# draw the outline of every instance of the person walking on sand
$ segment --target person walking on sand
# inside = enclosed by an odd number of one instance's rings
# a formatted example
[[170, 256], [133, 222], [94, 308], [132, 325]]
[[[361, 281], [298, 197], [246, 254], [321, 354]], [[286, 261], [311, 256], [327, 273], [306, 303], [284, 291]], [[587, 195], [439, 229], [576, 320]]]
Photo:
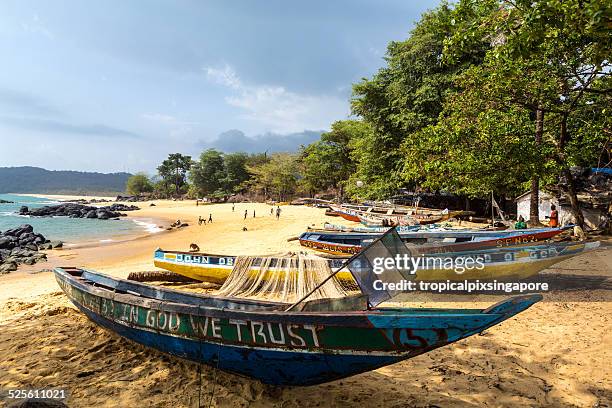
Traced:
[[256, 216], [256, 212], [254, 209], [253, 214], [253, 218], [257, 217]]
[[232, 204], [232, 212], [234, 212], [235, 208], [235, 204]]
[[210, 212], [208, 222], [211, 223], [213, 222], [212, 218], [212, 214]]
[[199, 216], [198, 221], [198, 225], [202, 225], [203, 219], [201, 216]]
[[245, 221], [246, 219], [248, 214], [248, 210], [245, 209], [244, 216]]
[[272, 216], [274, 212], [274, 208], [272, 206], [270, 210], [270, 215]]
[[277, 207], [276, 212], [276, 219], [278, 220], [280, 216], [281, 211], [280, 207]]

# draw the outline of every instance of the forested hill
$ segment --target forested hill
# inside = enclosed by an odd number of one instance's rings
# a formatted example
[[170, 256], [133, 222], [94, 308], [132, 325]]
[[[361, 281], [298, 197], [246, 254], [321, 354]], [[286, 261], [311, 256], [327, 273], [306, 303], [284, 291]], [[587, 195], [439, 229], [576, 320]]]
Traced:
[[49, 194], [94, 193], [115, 193], [125, 191], [126, 182], [131, 174], [127, 173], [112, 173], [108, 174], [91, 172], [67, 171], [52, 171], [35, 167], [0, 167], [0, 193], [45, 193]]

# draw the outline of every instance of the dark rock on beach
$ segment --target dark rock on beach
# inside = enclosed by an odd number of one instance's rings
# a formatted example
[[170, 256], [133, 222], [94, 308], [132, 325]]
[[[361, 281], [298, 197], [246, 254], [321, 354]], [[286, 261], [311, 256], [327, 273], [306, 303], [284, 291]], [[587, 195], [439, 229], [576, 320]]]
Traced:
[[116, 197], [116, 201], [127, 202], [133, 202], [146, 201], [150, 199], [150, 197], [144, 196], [123, 196], [119, 195]]
[[51, 242], [45, 238], [42, 234], [35, 233], [31, 225], [25, 224], [18, 227], [10, 229], [0, 233], [0, 274], [8, 273], [17, 269], [20, 264], [32, 265], [41, 261], [46, 260], [46, 254], [39, 252], [39, 249], [61, 247], [61, 242], [57, 241]]
[[41, 207], [41, 208], [30, 209], [25, 206], [20, 207], [19, 215], [40, 216], [40, 217], [49, 216], [66, 216], [72, 218], [83, 218], [112, 219], [126, 215], [120, 212], [139, 210], [140, 208], [136, 206], [115, 203], [109, 206], [97, 207], [84, 205], [76, 203], [65, 203], [57, 205]]

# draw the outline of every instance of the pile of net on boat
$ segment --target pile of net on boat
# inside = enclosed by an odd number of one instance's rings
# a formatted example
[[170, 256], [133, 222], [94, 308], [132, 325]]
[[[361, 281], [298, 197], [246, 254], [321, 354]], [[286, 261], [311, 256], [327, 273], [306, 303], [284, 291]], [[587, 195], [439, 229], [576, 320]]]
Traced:
[[[263, 257], [243, 256], [237, 257], [232, 271], [220, 289], [215, 293], [220, 296], [263, 299], [272, 301], [287, 302], [297, 301], [314, 289], [333, 273], [327, 259], [307, 254], [300, 253], [292, 256], [275, 256]], [[341, 281], [334, 277], [325, 283], [310, 296], [308, 300], [345, 297], [359, 290], [357, 284]]]

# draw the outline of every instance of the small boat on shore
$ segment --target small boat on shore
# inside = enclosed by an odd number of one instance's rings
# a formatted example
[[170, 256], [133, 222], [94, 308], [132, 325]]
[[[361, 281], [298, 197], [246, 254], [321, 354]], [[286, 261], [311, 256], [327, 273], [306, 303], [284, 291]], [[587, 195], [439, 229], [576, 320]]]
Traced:
[[[577, 243], [571, 242], [561, 242], [557, 243], [541, 243], [466, 250], [460, 246], [447, 245], [444, 252], [428, 251], [421, 252], [420, 247], [410, 247], [411, 256], [421, 259], [419, 268], [416, 272], [415, 280], [437, 281], [441, 280], [488, 279], [504, 279], [529, 277], [554, 264], [570, 257], [598, 247], [598, 242]], [[231, 255], [212, 255], [204, 253], [193, 253], [156, 249], [154, 261], [155, 266], [200, 281], [222, 284], [230, 275], [239, 257]], [[474, 269], [458, 272], [453, 269], [446, 269], [440, 260], [452, 259], [455, 264], [458, 258], [471, 262], [480, 259], [483, 265], [482, 269]], [[342, 257], [323, 259], [327, 264], [330, 274], [339, 269], [348, 258], [348, 254], [342, 254]], [[354, 286], [353, 275], [347, 271], [340, 271], [336, 276], [339, 282], [346, 286]], [[270, 257], [254, 257], [254, 261], [250, 273], [254, 277], [260, 272], [260, 265], [270, 261]], [[277, 273], [299, 273], [298, 267], [292, 266]], [[272, 262], [286, 262], [292, 256], [279, 256]]]
[[329, 205], [330, 209], [339, 216], [349, 221], [360, 222], [368, 226], [383, 226], [387, 223], [392, 222], [396, 225], [415, 225], [417, 224], [426, 225], [444, 221], [463, 214], [467, 214], [467, 212], [461, 211], [435, 210], [412, 209], [407, 207], [391, 207], [387, 208], [383, 207], [362, 206], [340, 205]]
[[[490, 248], [533, 243], [549, 239], [571, 227], [512, 230], [429, 229], [412, 230], [399, 226], [397, 230], [402, 240], [407, 244], [432, 244], [446, 245], [471, 242], [472, 246], [464, 246], [461, 250], [468, 250], [488, 247]], [[307, 231], [300, 235], [299, 240], [302, 246], [321, 252], [337, 255], [358, 253], [361, 249], [379, 237], [383, 233], [328, 231]]]
[[[348, 226], [333, 224], [325, 222], [322, 229], [313, 228], [309, 227], [308, 230], [311, 231], [331, 231], [350, 232], [373, 233], [379, 233], [381, 234], [387, 231], [391, 227], [386, 227], [378, 226], [374, 227], [362, 226]], [[404, 226], [397, 226], [396, 229], [398, 233], [412, 231], [416, 231], [425, 229], [426, 230], [433, 228], [440, 228], [438, 224], [433, 224], [426, 227], [420, 225]]]
[[[223, 284], [232, 271], [237, 262], [238, 256], [230, 255], [219, 255], [203, 253], [178, 251], [170, 251], [157, 248], [154, 254], [154, 266], [197, 280], [219, 284]], [[254, 261], [251, 269], [253, 275], [257, 274], [260, 266], [264, 263], [264, 259], [269, 262], [271, 267], [275, 267], [282, 262], [286, 262], [291, 259], [296, 259], [298, 255], [288, 253], [278, 255], [258, 256]], [[342, 266], [343, 258], [325, 259], [317, 257], [327, 263], [332, 272]], [[347, 271], [338, 273], [337, 278], [341, 281], [353, 283], [352, 275]], [[297, 272], [297, 267], [290, 268], [290, 271]]]
[[95, 323], [132, 341], [191, 361], [204, 363], [225, 371], [249, 377], [270, 384], [292, 386], [314, 385], [347, 377], [408, 359], [481, 332], [518, 314], [542, 299], [540, 294], [511, 297], [485, 309], [441, 309], [369, 307], [365, 296], [307, 301], [291, 311], [286, 311], [289, 305], [283, 303], [195, 294], [141, 284], [78, 268], [55, 268], [54, 273], [60, 287], [77, 308]]

